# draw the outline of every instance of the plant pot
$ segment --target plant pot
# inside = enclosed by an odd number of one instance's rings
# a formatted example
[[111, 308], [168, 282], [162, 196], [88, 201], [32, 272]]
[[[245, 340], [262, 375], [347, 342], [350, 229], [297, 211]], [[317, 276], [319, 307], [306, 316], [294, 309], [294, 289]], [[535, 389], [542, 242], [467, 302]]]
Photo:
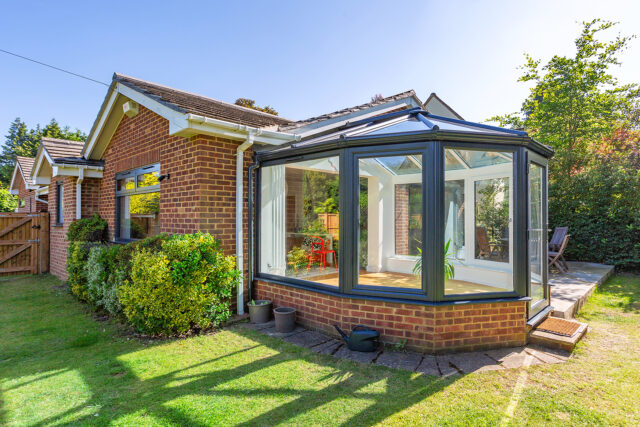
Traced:
[[275, 319], [275, 326], [276, 332], [281, 333], [286, 333], [291, 332], [295, 329], [295, 325], [296, 309], [289, 307], [279, 307], [273, 310]]
[[270, 320], [272, 307], [272, 302], [268, 300], [256, 300], [255, 303], [257, 304], [248, 304], [249, 309], [250, 321], [252, 323], [265, 323]]

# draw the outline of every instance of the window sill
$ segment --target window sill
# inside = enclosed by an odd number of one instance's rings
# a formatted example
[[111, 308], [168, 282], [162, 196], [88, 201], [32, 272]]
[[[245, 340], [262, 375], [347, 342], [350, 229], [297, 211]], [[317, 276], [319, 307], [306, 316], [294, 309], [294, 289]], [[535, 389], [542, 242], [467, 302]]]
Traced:
[[53, 224], [53, 227], [62, 227], [65, 225], [62, 223], [57, 223]]

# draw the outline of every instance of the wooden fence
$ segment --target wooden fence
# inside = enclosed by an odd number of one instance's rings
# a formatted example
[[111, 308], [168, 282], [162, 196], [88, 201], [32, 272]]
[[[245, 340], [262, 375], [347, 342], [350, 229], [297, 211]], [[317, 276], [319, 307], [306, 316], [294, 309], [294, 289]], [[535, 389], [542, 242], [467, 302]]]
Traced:
[[46, 273], [49, 269], [49, 213], [0, 213], [0, 277], [29, 273], [33, 274]]

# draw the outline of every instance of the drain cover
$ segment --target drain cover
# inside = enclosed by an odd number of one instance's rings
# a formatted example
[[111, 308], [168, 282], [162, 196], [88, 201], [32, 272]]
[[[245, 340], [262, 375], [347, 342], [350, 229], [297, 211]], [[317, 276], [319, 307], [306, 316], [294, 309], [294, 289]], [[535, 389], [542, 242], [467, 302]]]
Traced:
[[542, 331], [562, 336], [570, 337], [577, 331], [580, 326], [578, 322], [557, 318], [549, 317], [541, 323], [536, 329]]

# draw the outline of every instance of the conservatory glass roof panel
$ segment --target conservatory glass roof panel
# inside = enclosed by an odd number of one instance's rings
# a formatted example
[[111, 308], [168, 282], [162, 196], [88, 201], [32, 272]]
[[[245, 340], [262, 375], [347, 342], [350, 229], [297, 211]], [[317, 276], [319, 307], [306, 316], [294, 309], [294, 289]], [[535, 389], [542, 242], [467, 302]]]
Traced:
[[421, 173], [422, 167], [420, 160], [415, 156], [408, 156], [404, 155], [402, 156], [396, 156], [380, 157], [376, 158], [377, 162], [394, 175], [406, 175], [410, 174]]
[[513, 153], [503, 152], [470, 150], [463, 150], [447, 149], [445, 153], [445, 166], [446, 170], [454, 170], [466, 168], [476, 168], [490, 166], [512, 162]]
[[414, 118], [409, 118], [409, 119], [394, 123], [389, 125], [369, 132], [363, 132], [362, 135], [375, 135], [390, 134], [412, 132], [418, 132], [431, 130], [426, 124], [421, 121]]

